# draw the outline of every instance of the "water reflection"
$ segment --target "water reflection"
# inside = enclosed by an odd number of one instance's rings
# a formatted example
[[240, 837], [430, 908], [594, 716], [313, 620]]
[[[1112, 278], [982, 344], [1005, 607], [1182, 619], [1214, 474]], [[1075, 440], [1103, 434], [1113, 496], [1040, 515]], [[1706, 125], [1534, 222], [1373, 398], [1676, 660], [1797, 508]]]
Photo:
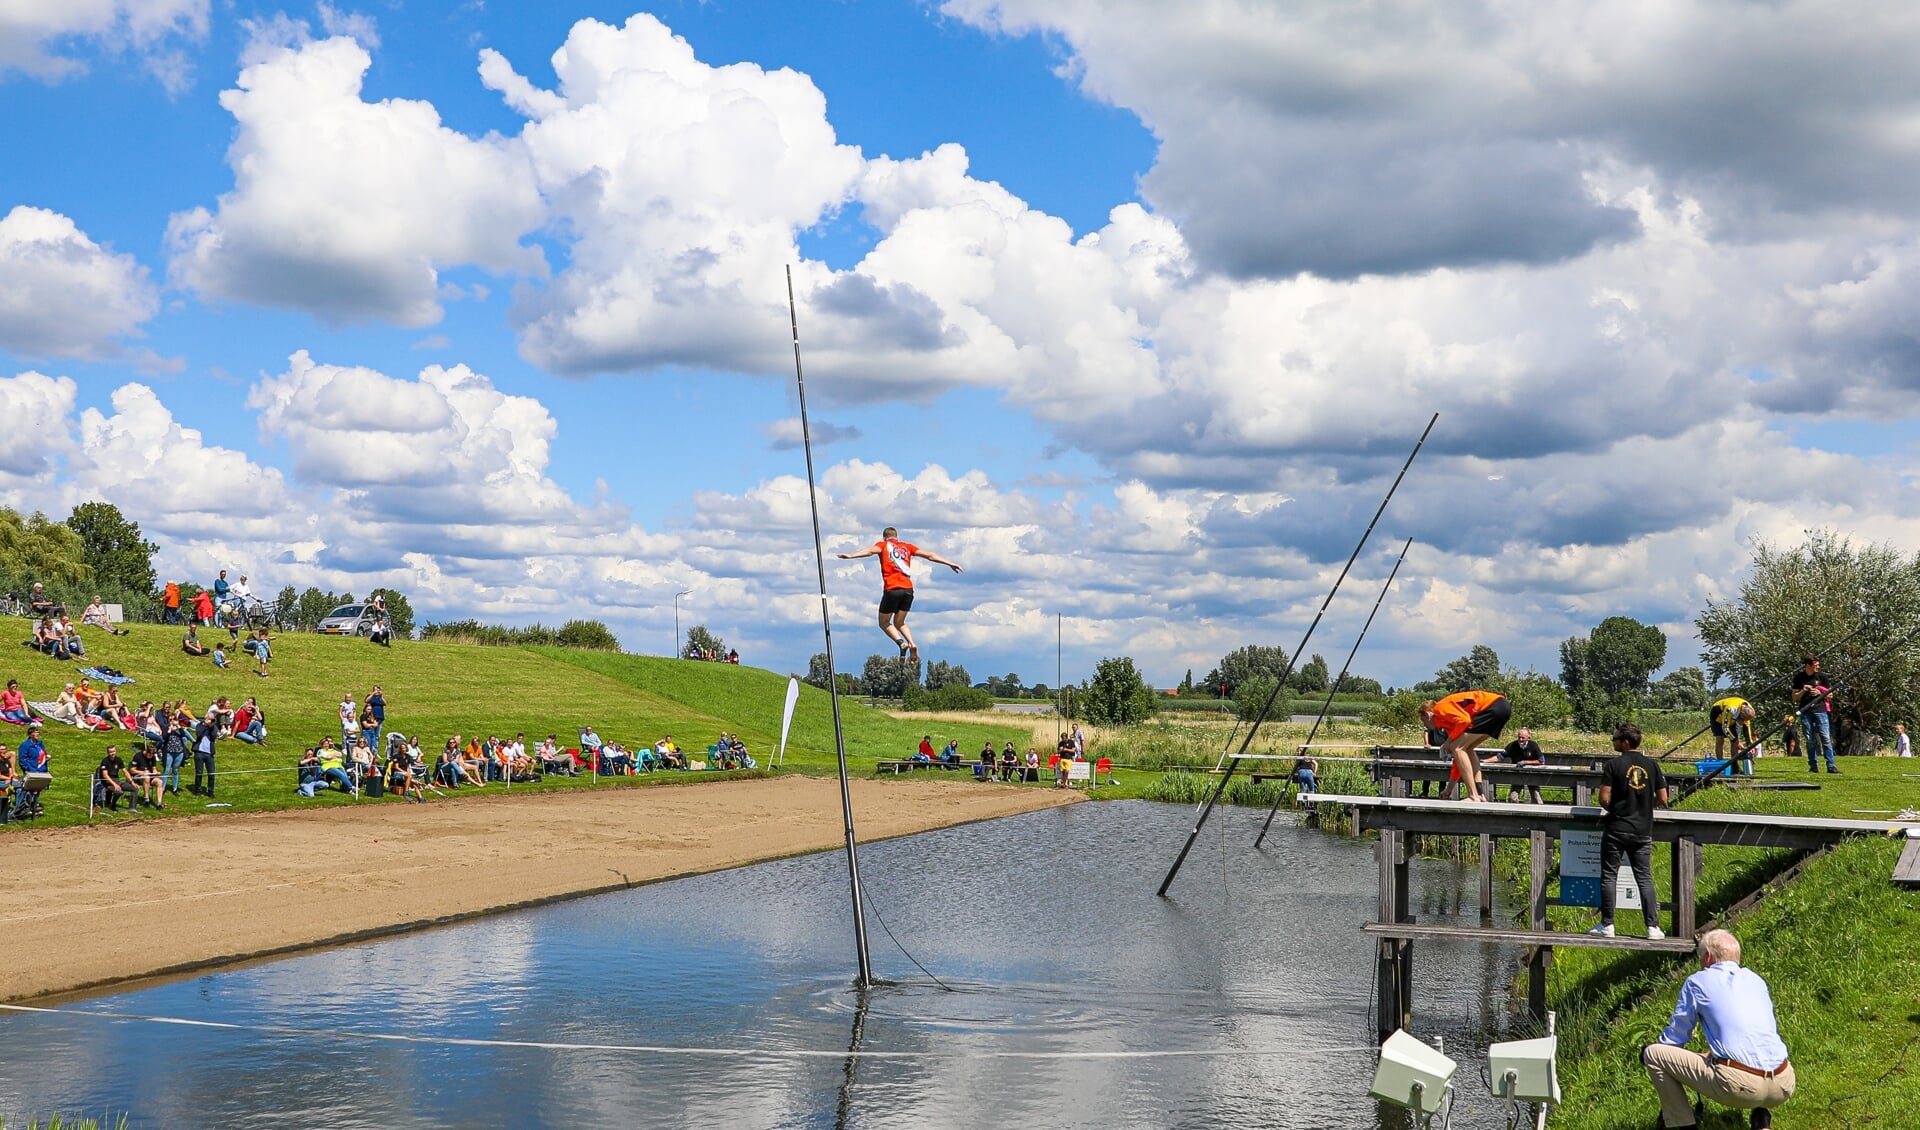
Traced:
[[[371, 1032], [571, 1045], [559, 1048], [374, 1042], [349, 1036], [221, 1031], [56, 1015], [0, 1018], [0, 1113], [128, 1111], [131, 1126], [483, 1126], [572, 1125], [860, 1127], [944, 1125], [1380, 1127], [1403, 1123], [1363, 1098], [1371, 1068], [1372, 948], [1357, 927], [1372, 915], [1377, 871], [1369, 844], [1277, 823], [1261, 853], [1250, 848], [1262, 811], [1217, 814], [1168, 900], [1152, 893], [1191, 816], [1185, 807], [1121, 802], [1079, 805], [864, 847], [863, 882], [888, 925], [953, 992], [929, 984], [880, 932], [874, 935], [876, 972], [899, 983], [856, 992], [841, 859], [835, 853], [783, 861], [167, 984], [74, 1007], [336, 1033]], [[1472, 1094], [1479, 1049], [1509, 1032], [1505, 985], [1516, 955], [1487, 948], [1422, 943], [1416, 952], [1415, 1013], [1419, 1035], [1442, 1034], [1463, 1065], [1456, 1127], [1502, 1126], [1494, 1100]], [[1421, 919], [1474, 910], [1472, 871], [1420, 860], [1412, 865]], [[1183, 1053], [1137, 1058], [1041, 1058], [1036, 1053]]]

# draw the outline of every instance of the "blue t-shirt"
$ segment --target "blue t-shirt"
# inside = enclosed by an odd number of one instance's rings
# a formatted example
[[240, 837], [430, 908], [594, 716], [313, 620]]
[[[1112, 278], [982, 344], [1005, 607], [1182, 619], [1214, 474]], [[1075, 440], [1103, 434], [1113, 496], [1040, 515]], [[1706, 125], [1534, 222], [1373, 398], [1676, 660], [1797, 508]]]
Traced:
[[384, 697], [377, 693], [369, 696], [367, 704], [376, 723], [384, 724]]

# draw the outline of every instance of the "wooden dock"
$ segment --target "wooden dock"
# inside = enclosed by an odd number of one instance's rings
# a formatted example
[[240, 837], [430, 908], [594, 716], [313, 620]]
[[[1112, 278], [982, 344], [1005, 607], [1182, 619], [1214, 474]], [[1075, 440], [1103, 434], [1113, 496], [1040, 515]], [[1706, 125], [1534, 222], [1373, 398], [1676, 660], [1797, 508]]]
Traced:
[[[1376, 1025], [1381, 1039], [1412, 1022], [1412, 946], [1416, 940], [1444, 939], [1528, 946], [1528, 1004], [1536, 1019], [1545, 1019], [1547, 969], [1555, 946], [1580, 946], [1680, 954], [1692, 952], [1697, 926], [1696, 890], [1705, 844], [1821, 852], [1852, 836], [1907, 836], [1912, 825], [1899, 822], [1664, 810], [1654, 812], [1653, 839], [1674, 845], [1670, 875], [1671, 905], [1648, 909], [1648, 922], [1657, 922], [1660, 909], [1672, 909], [1672, 930], [1666, 939], [1623, 936], [1604, 938], [1551, 931], [1547, 918], [1553, 841], [1564, 831], [1598, 829], [1605, 812], [1592, 806], [1449, 801], [1307, 793], [1298, 802], [1346, 805], [1354, 810], [1355, 830], [1378, 832], [1379, 891], [1377, 920], [1362, 929], [1378, 940]], [[1416, 924], [1410, 913], [1408, 837], [1414, 834], [1482, 837], [1480, 926]], [[1503, 928], [1491, 924], [1491, 845], [1504, 837], [1529, 843], [1529, 903], [1526, 929]], [[1913, 881], [1920, 884], [1920, 840], [1910, 841], [1902, 863], [1912, 860]]]

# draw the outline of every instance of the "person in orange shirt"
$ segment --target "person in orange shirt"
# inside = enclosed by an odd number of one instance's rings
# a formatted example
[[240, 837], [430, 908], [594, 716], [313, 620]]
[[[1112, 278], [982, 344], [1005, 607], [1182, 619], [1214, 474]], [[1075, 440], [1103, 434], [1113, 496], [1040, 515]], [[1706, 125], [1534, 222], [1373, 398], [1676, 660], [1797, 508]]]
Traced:
[[884, 528], [881, 540], [861, 552], [836, 554], [839, 559], [850, 560], [873, 556], [879, 557], [883, 581], [883, 593], [879, 606], [878, 618], [881, 629], [900, 649], [902, 661], [919, 662], [919, 650], [906, 626], [906, 618], [914, 597], [911, 563], [915, 556], [947, 566], [957, 573], [963, 571], [961, 566], [934, 553], [898, 539], [896, 527]]
[[1464, 800], [1484, 801], [1483, 784], [1473, 750], [1490, 738], [1497, 739], [1511, 717], [1511, 703], [1503, 696], [1490, 691], [1467, 690], [1421, 706], [1421, 716], [1424, 726], [1442, 729], [1448, 737], [1441, 749], [1454, 760], [1454, 772], [1462, 785]]

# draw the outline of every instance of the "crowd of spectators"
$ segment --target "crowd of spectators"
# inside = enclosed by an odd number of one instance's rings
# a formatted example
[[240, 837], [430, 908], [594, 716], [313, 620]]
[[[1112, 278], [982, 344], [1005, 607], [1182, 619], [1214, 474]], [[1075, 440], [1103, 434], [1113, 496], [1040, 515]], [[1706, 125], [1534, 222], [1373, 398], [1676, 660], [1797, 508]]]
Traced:
[[[107, 668], [85, 669], [113, 677], [97, 687], [92, 676], [67, 683], [51, 701], [28, 701], [15, 679], [0, 694], [0, 721], [27, 728], [28, 735], [15, 752], [0, 742], [0, 814], [18, 818], [41, 814], [40, 795], [51, 781], [50, 759], [41, 736], [46, 719], [96, 732], [123, 731], [135, 736], [124, 759], [116, 742], [92, 772], [91, 805], [111, 810], [165, 809], [167, 794], [185, 791], [211, 800], [215, 795], [216, 750], [223, 739], [261, 746], [269, 740], [266, 712], [253, 696], [236, 705], [222, 695], [201, 712], [183, 700], [126, 702], [115, 683], [131, 682]], [[345, 694], [339, 706], [340, 733], [305, 748], [295, 767], [297, 791], [309, 797], [332, 788], [357, 795], [393, 794], [424, 802], [426, 791], [539, 781], [546, 775], [625, 775], [667, 770], [757, 768], [739, 736], [723, 732], [702, 759], [689, 757], [668, 735], [651, 744], [606, 742], [589, 725], [580, 729], [578, 747], [563, 747], [555, 733], [530, 746], [524, 735], [450, 736], [430, 761], [416, 738], [387, 731], [385, 695], [376, 683], [362, 703]], [[165, 622], [186, 624], [182, 651], [226, 668], [233, 663], [227, 644], [253, 657], [259, 677], [267, 677], [273, 642], [266, 628], [247, 629], [246, 607], [253, 598], [246, 575], [230, 585], [223, 569], [212, 587], [185, 599], [179, 582], [167, 581], [161, 600]], [[65, 612], [35, 583], [27, 606], [35, 627], [26, 645], [60, 660], [85, 656], [84, 642]], [[123, 636], [98, 595], [82, 614], [82, 625]], [[230, 637], [206, 646], [198, 631], [217, 624]], [[738, 651], [694, 657], [738, 664]], [[183, 788], [180, 777], [189, 757], [193, 760], [193, 782]]]

